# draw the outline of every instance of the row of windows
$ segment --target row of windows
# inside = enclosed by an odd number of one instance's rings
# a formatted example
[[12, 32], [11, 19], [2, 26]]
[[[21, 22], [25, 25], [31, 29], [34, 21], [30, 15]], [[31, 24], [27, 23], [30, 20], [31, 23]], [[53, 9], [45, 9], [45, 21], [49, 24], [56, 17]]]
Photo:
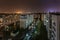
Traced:
[[50, 39], [54, 40], [56, 36], [54, 32], [54, 31], [51, 30], [49, 36], [50, 34]]
[[55, 40], [56, 34], [55, 35], [56, 29], [55, 28], [56, 24], [54, 23], [52, 23], [51, 30], [50, 34], [51, 40]]

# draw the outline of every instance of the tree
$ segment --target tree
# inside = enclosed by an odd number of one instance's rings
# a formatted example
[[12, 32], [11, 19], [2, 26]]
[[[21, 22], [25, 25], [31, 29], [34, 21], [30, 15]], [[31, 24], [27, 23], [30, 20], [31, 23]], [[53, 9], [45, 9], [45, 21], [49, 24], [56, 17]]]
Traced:
[[36, 36], [35, 40], [48, 40], [47, 30], [46, 29], [46, 25], [45, 27], [42, 21], [39, 21], [38, 25], [37, 26], [37, 30], [39, 33], [40, 34]]
[[40, 39], [43, 40], [48, 40], [48, 36], [46, 28], [46, 25], [45, 27], [43, 23], [42, 22], [40, 29]]

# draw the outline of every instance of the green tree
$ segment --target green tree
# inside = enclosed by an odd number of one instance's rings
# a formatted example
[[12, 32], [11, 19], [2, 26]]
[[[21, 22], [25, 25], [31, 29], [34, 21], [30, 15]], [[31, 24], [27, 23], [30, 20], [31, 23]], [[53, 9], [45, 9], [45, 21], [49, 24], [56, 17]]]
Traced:
[[39, 35], [36, 36], [35, 40], [48, 40], [47, 30], [46, 29], [46, 25], [45, 27], [42, 21], [39, 21], [37, 26], [37, 30], [39, 34]]

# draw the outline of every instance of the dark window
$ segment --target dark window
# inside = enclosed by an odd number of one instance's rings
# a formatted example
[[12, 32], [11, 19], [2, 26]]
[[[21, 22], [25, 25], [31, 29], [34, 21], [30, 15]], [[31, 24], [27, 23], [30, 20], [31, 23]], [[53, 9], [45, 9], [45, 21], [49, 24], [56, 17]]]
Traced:
[[55, 27], [51, 27], [55, 30], [53, 31], [56, 31]]
[[56, 24], [57, 23], [53, 22], [53, 25], [56, 26]]

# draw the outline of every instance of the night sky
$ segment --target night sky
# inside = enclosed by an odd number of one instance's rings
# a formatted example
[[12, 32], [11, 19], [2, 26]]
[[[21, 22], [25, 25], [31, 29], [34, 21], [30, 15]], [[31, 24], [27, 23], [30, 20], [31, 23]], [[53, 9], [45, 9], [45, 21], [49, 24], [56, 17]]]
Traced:
[[0, 0], [0, 12], [14, 12], [18, 11], [31, 12], [41, 12], [54, 11], [60, 11], [60, 0]]

